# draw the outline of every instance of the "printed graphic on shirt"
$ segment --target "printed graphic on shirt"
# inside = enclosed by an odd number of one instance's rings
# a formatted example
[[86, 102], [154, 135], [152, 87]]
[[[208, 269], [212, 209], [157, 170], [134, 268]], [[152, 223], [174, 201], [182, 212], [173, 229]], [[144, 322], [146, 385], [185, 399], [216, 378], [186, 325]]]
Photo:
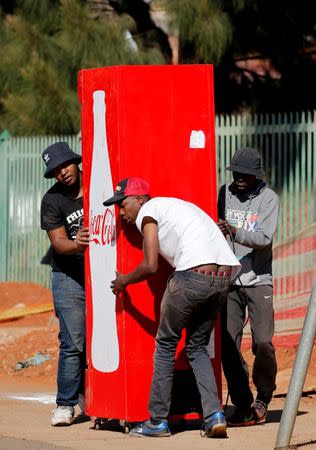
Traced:
[[250, 211], [247, 212], [238, 210], [228, 209], [226, 213], [226, 218], [229, 223], [233, 226], [237, 228], [242, 228], [246, 231], [251, 231], [255, 232], [257, 228], [259, 221], [259, 215]]
[[77, 232], [78, 234], [79, 229], [83, 227], [83, 209], [78, 209], [77, 211], [73, 212], [65, 218], [67, 222], [68, 226], [67, 227], [69, 231], [70, 237], [73, 239], [75, 239]]

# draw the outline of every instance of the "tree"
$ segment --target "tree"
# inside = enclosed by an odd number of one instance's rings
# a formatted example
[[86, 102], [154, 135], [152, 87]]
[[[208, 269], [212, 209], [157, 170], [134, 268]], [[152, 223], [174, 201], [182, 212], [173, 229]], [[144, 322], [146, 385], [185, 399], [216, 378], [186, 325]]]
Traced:
[[[314, 82], [316, 74], [316, 3], [310, 0], [293, 1], [283, 0], [119, 0], [112, 0], [111, 4], [132, 15], [136, 23], [136, 30], [144, 29], [144, 8], [147, 8], [151, 23], [147, 21], [147, 34], [158, 26], [169, 38], [169, 42], [173, 52], [172, 61], [182, 64], [191, 63], [214, 63], [215, 73], [215, 93], [216, 111], [227, 113], [245, 111], [251, 112], [293, 110], [314, 108], [316, 103], [316, 92], [314, 88]], [[171, 45], [171, 37], [177, 39], [178, 45]], [[166, 62], [171, 62], [164, 51]], [[168, 16], [162, 17], [165, 10]]]
[[197, 1], [185, 0], [171, 0], [165, 5], [173, 18], [173, 27], [178, 29], [180, 45], [179, 60], [182, 63], [210, 63], [218, 65], [231, 43], [233, 31], [232, 24], [229, 16], [223, 7], [223, 2], [215, 0], [201, 0]]
[[314, 108], [316, 103], [316, 93], [314, 87], [316, 72], [316, 3], [310, 0], [293, 1], [283, 0], [169, 0], [164, 2], [179, 30], [180, 63], [211, 63], [215, 65], [215, 95], [217, 112], [250, 111], [276, 111]]
[[13, 133], [19, 134], [76, 133], [79, 129], [79, 108], [76, 91], [77, 75], [79, 69], [119, 64], [212, 63], [215, 69], [215, 100], [217, 113], [275, 111], [315, 108], [316, 92], [314, 88], [316, 73], [316, 2], [305, 0], [299, 2], [284, 0], [42, 0], [38, 3], [31, 0], [0, 0], [0, 41], [2, 52], [2, 63], [0, 67], [0, 129], [7, 128]]
[[130, 33], [135, 25], [131, 17], [124, 15], [115, 15], [110, 19], [105, 16], [90, 18], [86, 1], [70, 0], [43, 0], [36, 2], [29, 0], [17, 0], [18, 9], [11, 15], [2, 16], [0, 41], [4, 57], [0, 69], [0, 82], [2, 95], [1, 102], [0, 128], [8, 128], [12, 134], [36, 134], [77, 133], [79, 129], [79, 107], [76, 90], [77, 74], [80, 69], [121, 64], [130, 64], [163, 63], [164, 59], [157, 48], [144, 48], [141, 39], [133, 40]]

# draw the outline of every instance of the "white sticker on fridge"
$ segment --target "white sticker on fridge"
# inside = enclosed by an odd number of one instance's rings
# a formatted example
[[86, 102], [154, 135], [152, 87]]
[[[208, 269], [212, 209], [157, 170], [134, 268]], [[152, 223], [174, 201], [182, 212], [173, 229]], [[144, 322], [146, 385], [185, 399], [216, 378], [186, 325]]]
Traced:
[[205, 148], [205, 135], [203, 131], [201, 130], [192, 130], [191, 132], [190, 139], [190, 143], [189, 147], [192, 148], [197, 148], [201, 149]]

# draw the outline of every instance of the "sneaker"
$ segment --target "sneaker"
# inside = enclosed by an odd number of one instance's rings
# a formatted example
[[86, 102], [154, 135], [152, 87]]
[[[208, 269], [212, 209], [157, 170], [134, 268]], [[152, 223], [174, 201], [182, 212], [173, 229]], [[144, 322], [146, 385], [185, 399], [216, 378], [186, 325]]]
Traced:
[[257, 422], [251, 407], [246, 410], [240, 409], [236, 407], [234, 413], [228, 418], [227, 419], [227, 425], [231, 427], [235, 427], [252, 426], [256, 424]]
[[214, 413], [205, 421], [204, 430], [205, 428], [205, 434], [204, 436], [208, 438], [226, 438], [227, 436], [226, 430], [227, 426], [227, 425], [224, 413], [221, 411]]
[[74, 417], [74, 407], [70, 406], [66, 406], [62, 405], [63, 406], [59, 406], [54, 410], [52, 411], [51, 422], [52, 426], [63, 426], [70, 425], [73, 423]]
[[264, 401], [257, 399], [256, 399], [251, 408], [252, 408], [253, 414], [256, 419], [256, 423], [258, 424], [263, 423], [266, 421], [267, 413], [267, 405]]
[[129, 435], [129, 436], [136, 437], [167, 437], [171, 435], [168, 425], [168, 421], [162, 421], [161, 420], [159, 424], [154, 424], [149, 420], [140, 424], [134, 428], [130, 430]]

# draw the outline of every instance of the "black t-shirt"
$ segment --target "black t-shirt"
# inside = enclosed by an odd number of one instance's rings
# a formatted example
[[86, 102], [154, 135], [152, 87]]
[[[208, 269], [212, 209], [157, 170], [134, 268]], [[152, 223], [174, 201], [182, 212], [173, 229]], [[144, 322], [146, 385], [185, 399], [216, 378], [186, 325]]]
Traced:
[[[83, 201], [82, 197], [75, 199], [67, 195], [67, 189], [60, 183], [58, 182], [50, 188], [43, 198], [41, 206], [41, 227], [43, 230], [50, 231], [64, 226], [69, 239], [74, 239], [78, 231], [83, 225]], [[53, 248], [51, 264], [52, 269], [66, 274], [77, 281], [82, 285], [84, 284], [84, 259], [82, 253], [74, 255], [66, 255], [58, 254]]]

